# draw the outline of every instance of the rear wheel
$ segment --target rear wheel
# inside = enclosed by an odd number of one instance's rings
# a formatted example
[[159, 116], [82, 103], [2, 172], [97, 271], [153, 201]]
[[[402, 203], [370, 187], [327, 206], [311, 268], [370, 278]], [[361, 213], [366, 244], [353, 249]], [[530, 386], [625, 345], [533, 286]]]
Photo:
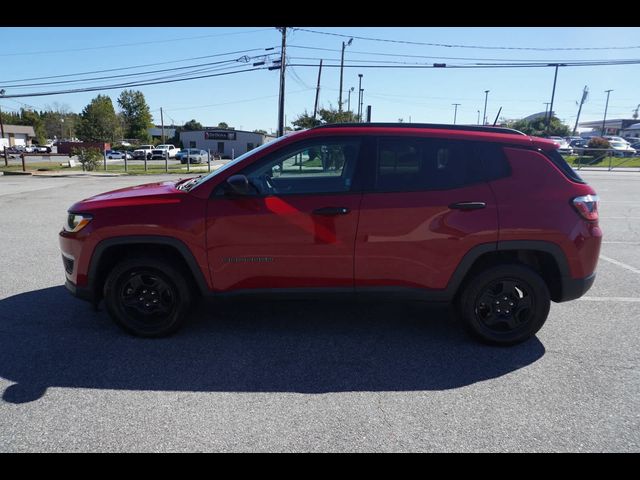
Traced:
[[104, 287], [104, 298], [106, 307], [112, 319], [122, 328], [133, 335], [147, 337], [159, 337], [169, 335], [179, 329], [187, 317], [191, 304], [191, 296], [185, 274], [173, 264], [157, 258], [147, 258], [129, 259], [117, 264], [109, 274]]
[[524, 341], [533, 336], [544, 324], [548, 316], [550, 305], [550, 296], [546, 284], [539, 274], [524, 265], [510, 264], [492, 267], [477, 275], [465, 286], [460, 299], [459, 307], [467, 330], [475, 337], [484, 342], [499, 345], [513, 345]]

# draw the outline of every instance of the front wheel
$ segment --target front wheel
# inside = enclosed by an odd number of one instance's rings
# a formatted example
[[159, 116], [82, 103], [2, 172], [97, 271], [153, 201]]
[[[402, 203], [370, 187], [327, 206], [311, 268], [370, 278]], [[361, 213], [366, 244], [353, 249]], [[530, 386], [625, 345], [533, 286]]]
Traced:
[[150, 257], [124, 260], [115, 266], [108, 276], [104, 288], [104, 299], [107, 310], [113, 320], [122, 328], [133, 335], [145, 337], [158, 337], [170, 335], [179, 329], [187, 317], [191, 304], [191, 296], [185, 274], [173, 264], [160, 259]]
[[546, 284], [540, 275], [528, 267], [517, 264], [509, 264], [492, 267], [478, 274], [467, 283], [460, 297], [459, 307], [465, 326], [472, 336], [486, 343], [505, 346], [520, 343], [532, 337], [545, 324], [550, 308], [550, 295]]

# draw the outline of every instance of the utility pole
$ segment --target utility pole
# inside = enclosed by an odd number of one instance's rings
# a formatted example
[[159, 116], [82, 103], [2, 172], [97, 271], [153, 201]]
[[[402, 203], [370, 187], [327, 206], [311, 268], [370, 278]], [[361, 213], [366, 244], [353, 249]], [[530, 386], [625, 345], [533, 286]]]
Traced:
[[364, 89], [361, 89], [360, 102], [360, 110], [362, 114], [363, 116], [364, 114], [363, 102], [364, 96]]
[[281, 56], [280, 67], [280, 82], [279, 97], [278, 120], [278, 137], [284, 136], [284, 114], [285, 92], [285, 75], [286, 53], [286, 33], [287, 27], [282, 27], [278, 29], [282, 32]]
[[480, 125], [480, 110], [477, 110], [477, 124]]
[[588, 86], [584, 86], [583, 92], [578, 111], [574, 128], [572, 132], [572, 136], [576, 136], [577, 127], [578, 125], [581, 112], [582, 106], [586, 100], [588, 95]]
[[165, 134], [163, 116], [163, 109], [161, 106], [160, 110], [161, 118], [161, 130], [162, 144], [165, 144]]
[[454, 125], [456, 124], [457, 114], [457, 107], [461, 105], [462, 104], [456, 103], [452, 104], [455, 108], [454, 113], [454, 119], [453, 123]]
[[547, 115], [550, 103], [551, 102], [544, 102], [545, 106], [545, 123], [546, 121]]
[[[0, 139], [2, 139], [2, 144], [5, 163], [5, 166], [8, 166], [8, 159], [6, 151], [6, 147], [4, 144], [4, 128], [1, 109], [0, 110]], [[4, 90], [3, 89], [2, 94], [4, 94]]]
[[489, 94], [490, 90], [485, 90], [485, 100], [483, 116], [483, 125], [486, 125], [486, 111], [487, 108], [488, 92]]
[[610, 92], [614, 91], [612, 90], [606, 90], [605, 92], [607, 93], [607, 97], [604, 115], [602, 127], [602, 134], [604, 137], [605, 133], [605, 126], [606, 118], [608, 107]]
[[371, 123], [371, 117], [372, 109], [371, 105], [368, 105], [367, 108], [367, 123]]
[[314, 108], [314, 112], [313, 116], [314, 122], [316, 119], [317, 112], [318, 106], [319, 96], [320, 86], [322, 67], [323, 60], [322, 59], [320, 60], [319, 69], [317, 83], [316, 94]]
[[359, 87], [358, 106], [358, 120], [361, 124], [362, 121], [361, 114], [361, 101], [362, 89], [361, 87], [363, 74], [358, 74], [359, 80]]
[[549, 64], [549, 66], [555, 66], [555, 70], [553, 87], [552, 94], [549, 111], [547, 118], [546, 125], [546, 131], [548, 132], [549, 130], [551, 118], [553, 114], [553, 108], [555, 92], [557, 79], [558, 69], [559, 66], [566, 66], [563, 64]]
[[640, 109], [640, 103], [634, 111], [633, 118], [634, 119], [638, 119], [639, 114], [638, 113]]
[[344, 53], [346, 46], [350, 46], [354, 38], [350, 38], [348, 42], [342, 42], [341, 64], [340, 75], [339, 97], [338, 106], [338, 111], [342, 113], [342, 102], [343, 80], [344, 57]]

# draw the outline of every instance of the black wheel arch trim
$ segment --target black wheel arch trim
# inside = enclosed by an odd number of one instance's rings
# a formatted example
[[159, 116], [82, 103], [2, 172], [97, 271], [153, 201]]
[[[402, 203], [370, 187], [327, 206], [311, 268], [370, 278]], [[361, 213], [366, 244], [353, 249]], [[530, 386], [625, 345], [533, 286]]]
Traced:
[[184, 242], [175, 238], [164, 236], [145, 235], [143, 236], [125, 236], [113, 237], [100, 241], [96, 246], [92, 254], [88, 272], [89, 284], [89, 289], [95, 296], [100, 294], [95, 291], [98, 268], [105, 252], [109, 248], [115, 246], [141, 244], [150, 244], [168, 246], [176, 249], [183, 259], [193, 276], [198, 288], [202, 294], [207, 294], [209, 290], [208, 284], [202, 271], [191, 251]]
[[563, 293], [562, 297], [564, 297], [565, 285], [571, 278], [569, 266], [566, 256], [560, 246], [554, 243], [547, 241], [519, 240], [512, 241], [501, 241], [482, 244], [476, 246], [470, 249], [461, 260], [450, 280], [446, 288], [442, 293], [444, 299], [448, 300], [453, 299], [466, 276], [475, 262], [479, 258], [484, 254], [491, 252], [523, 250], [540, 251], [550, 254], [556, 262], [560, 273], [563, 289]]

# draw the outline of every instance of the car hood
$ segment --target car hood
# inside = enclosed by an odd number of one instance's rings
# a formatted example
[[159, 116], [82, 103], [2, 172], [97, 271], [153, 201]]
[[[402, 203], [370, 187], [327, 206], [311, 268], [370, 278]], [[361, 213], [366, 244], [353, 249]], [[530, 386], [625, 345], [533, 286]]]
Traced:
[[159, 204], [174, 203], [180, 203], [187, 192], [177, 189], [175, 186], [181, 182], [168, 181], [164, 182], [151, 183], [124, 188], [103, 193], [88, 198], [74, 204], [68, 211], [78, 212], [110, 207], [125, 206], [133, 206]]

